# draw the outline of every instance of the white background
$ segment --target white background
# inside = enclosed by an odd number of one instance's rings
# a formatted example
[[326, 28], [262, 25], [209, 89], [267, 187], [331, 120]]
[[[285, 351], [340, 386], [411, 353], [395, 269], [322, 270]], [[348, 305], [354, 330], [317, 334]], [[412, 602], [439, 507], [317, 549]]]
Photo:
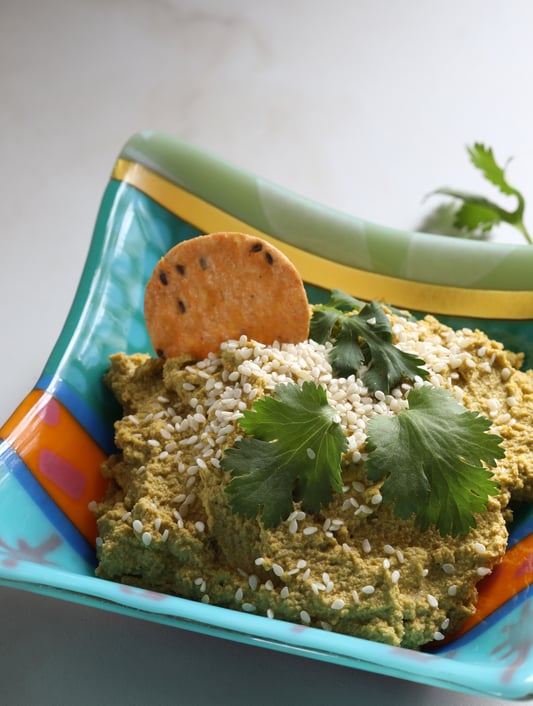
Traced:
[[[464, 146], [480, 140], [492, 145], [499, 160], [514, 156], [508, 177], [533, 202], [530, 165], [533, 157], [533, 5], [527, 1], [461, 0], [327, 0], [210, 0], [0, 0], [0, 369], [4, 371], [0, 389], [0, 424], [34, 385], [65, 321], [85, 259], [99, 203], [116, 156], [126, 140], [141, 128], [166, 131], [301, 194], [371, 221], [416, 230], [438, 200], [422, 201], [430, 190], [443, 185], [480, 190], [494, 197], [470, 164]], [[0, 592], [0, 699], [7, 706], [79, 704], [281, 704], [389, 703], [466, 706], [499, 703], [234, 644], [3, 588]]]

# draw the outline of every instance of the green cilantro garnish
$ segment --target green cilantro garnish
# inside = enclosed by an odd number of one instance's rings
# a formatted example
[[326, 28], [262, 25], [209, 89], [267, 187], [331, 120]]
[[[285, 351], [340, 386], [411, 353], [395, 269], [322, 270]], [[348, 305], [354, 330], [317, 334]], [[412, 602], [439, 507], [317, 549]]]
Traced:
[[[441, 534], [455, 536], [465, 534], [476, 525], [475, 514], [484, 510], [489, 496], [499, 493], [490, 469], [504, 454], [499, 436], [489, 433], [490, 421], [458, 403], [449, 391], [427, 385], [414, 388], [409, 392], [407, 409], [396, 415], [375, 415], [368, 421], [365, 469], [369, 481], [382, 483], [381, 492], [384, 504], [392, 504], [396, 516], [407, 519], [413, 516], [415, 525], [423, 532], [434, 525]], [[348, 445], [335, 411], [328, 403], [325, 389], [312, 382], [304, 382], [301, 388], [294, 382], [277, 386], [272, 395], [258, 400], [238, 421], [247, 435], [226, 451], [221, 466], [233, 476], [226, 489], [232, 510], [249, 518], [260, 517], [265, 527], [273, 527], [290, 515], [297, 501], [305, 512], [316, 513], [331, 502], [334, 492], [342, 492], [341, 458]], [[327, 305], [315, 305], [309, 335], [320, 343], [333, 339], [330, 361], [336, 376], [346, 376], [366, 365], [363, 380], [370, 390], [388, 391], [404, 378], [427, 377], [427, 371], [420, 367], [424, 361], [398, 350], [393, 344], [389, 320], [381, 306], [375, 302], [365, 304], [335, 289]]]
[[400, 350], [392, 342], [392, 332], [389, 320], [382, 308], [377, 302], [362, 303], [339, 290], [333, 290], [327, 304], [314, 306], [310, 326], [310, 337], [319, 343], [324, 343], [332, 338], [334, 344], [329, 356], [334, 376], [346, 377], [357, 372], [364, 364], [367, 368], [362, 377], [363, 381], [371, 392], [379, 390], [387, 393], [404, 379], [414, 380], [416, 375], [424, 379], [429, 375], [423, 367], [424, 361], [415, 356]]
[[293, 510], [293, 501], [301, 501], [304, 512], [316, 513], [331, 501], [333, 491], [342, 492], [340, 460], [347, 447], [347, 440], [336, 418], [336, 412], [328, 405], [325, 389], [311, 382], [304, 382], [301, 388], [295, 384], [278, 385], [273, 395], [256, 401], [252, 410], [245, 411], [239, 422], [245, 432], [253, 437], [240, 439], [234, 447], [227, 450], [222, 462], [223, 469], [231, 472], [233, 477], [226, 489], [230, 497], [230, 504], [233, 510], [250, 518], [260, 516], [265, 527], [275, 526]]
[[415, 523], [423, 532], [434, 524], [442, 535], [463, 535], [476, 525], [474, 514], [485, 509], [488, 496], [497, 494], [498, 490], [491, 473], [481, 462], [494, 467], [496, 459], [504, 457], [504, 451], [499, 445], [502, 440], [498, 435], [486, 433], [490, 427], [490, 420], [466, 409], [455, 400], [451, 393], [442, 389], [425, 386], [411, 390], [408, 397], [409, 408], [395, 416], [378, 415], [371, 418], [368, 424], [366, 473], [369, 479], [376, 482], [385, 479], [381, 491], [384, 503], [394, 503], [394, 514], [405, 519], [415, 515]]
[[525, 227], [524, 220], [525, 200], [521, 192], [508, 183], [505, 173], [505, 169], [510, 160], [502, 167], [496, 162], [492, 149], [476, 142], [473, 147], [467, 147], [467, 151], [474, 166], [481, 171], [482, 175], [498, 189], [504, 195], [516, 197], [517, 204], [515, 209], [510, 211], [503, 208], [493, 201], [479, 195], [463, 191], [446, 188], [438, 189], [431, 193], [450, 196], [461, 201], [461, 205], [455, 214], [454, 226], [462, 233], [469, 236], [484, 236], [495, 226], [503, 222], [510, 224], [519, 230], [529, 244], [533, 244], [533, 240]]

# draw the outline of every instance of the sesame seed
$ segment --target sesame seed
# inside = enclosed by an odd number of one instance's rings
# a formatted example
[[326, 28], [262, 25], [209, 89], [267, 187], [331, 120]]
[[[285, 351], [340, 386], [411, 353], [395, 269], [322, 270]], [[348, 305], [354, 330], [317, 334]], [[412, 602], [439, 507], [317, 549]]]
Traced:
[[308, 447], [306, 450], [306, 453], [308, 457], [310, 460], [314, 460], [316, 458], [316, 454], [314, 450], [312, 448]]
[[284, 569], [278, 564], [273, 562], [272, 566], [272, 570], [276, 576], [281, 577], [284, 573]]
[[169, 534], [169, 530], [167, 529], [165, 529], [163, 533], [161, 538], [163, 542], [166, 542], [168, 539]]
[[429, 605], [433, 608], [437, 608], [439, 604], [437, 599], [436, 598], [436, 597], [431, 594], [427, 594], [426, 598]]
[[331, 605], [331, 609], [337, 611], [341, 610], [344, 608], [345, 604], [344, 600], [340, 599], [335, 599]]
[[259, 582], [259, 578], [255, 575], [253, 574], [248, 577], [248, 583], [252, 591], [254, 591], [257, 589]]
[[256, 611], [256, 606], [253, 604], [246, 602], [242, 604], [242, 609], [246, 612], [252, 612]]
[[362, 548], [365, 553], [370, 553], [371, 551], [371, 545], [368, 539], [366, 538], [365, 538], [362, 543]]
[[280, 596], [282, 599], [286, 599], [287, 598], [289, 594], [289, 590], [287, 586], [286, 586], [282, 588], [280, 592]]
[[397, 584], [400, 578], [400, 573], [398, 570], [394, 570], [391, 575], [391, 581], [393, 584]]
[[308, 526], [303, 529], [303, 534], [305, 535], [309, 535], [313, 534], [318, 531], [318, 528], [315, 526]]
[[274, 586], [273, 582], [269, 579], [264, 584], [265, 589], [269, 591], [273, 590]]
[[203, 533], [205, 529], [205, 525], [204, 522], [200, 521], [197, 521], [195, 524], [195, 528], [196, 528], [198, 532]]
[[300, 619], [302, 623], [306, 624], [310, 624], [311, 620], [310, 616], [308, 612], [304, 610], [301, 610], [299, 616], [300, 614]]
[[455, 571], [455, 567], [453, 564], [449, 563], [445, 563], [442, 565], [442, 569], [446, 574], [450, 575], [454, 573]]
[[266, 612], [266, 614], [267, 618], [272, 619], [274, 618], [274, 611], [270, 608], [268, 608]]
[[484, 544], [479, 542], [475, 542], [473, 546], [474, 550], [479, 553], [484, 553], [486, 552], [486, 548]]
[[140, 520], [136, 519], [138, 520], [134, 520], [132, 524], [133, 530], [138, 533], [141, 533], [143, 529], [143, 524]]
[[450, 619], [448, 618], [444, 618], [446, 619], [442, 622], [441, 627], [442, 630], [447, 630], [450, 624]]
[[235, 593], [234, 597], [237, 602], [241, 602], [243, 599], [243, 590], [240, 586], [235, 592]]
[[476, 572], [479, 576], [483, 577], [488, 575], [491, 573], [491, 569], [487, 567], [479, 567]]
[[375, 587], [371, 585], [366, 585], [360, 590], [366, 595], [370, 595], [374, 593], [375, 591]]
[[152, 540], [152, 537], [150, 533], [146, 531], [142, 533], [142, 541], [145, 546], [149, 546]]
[[433, 635], [433, 639], [437, 641], [443, 640], [445, 637], [442, 632], [438, 631], [435, 631]]

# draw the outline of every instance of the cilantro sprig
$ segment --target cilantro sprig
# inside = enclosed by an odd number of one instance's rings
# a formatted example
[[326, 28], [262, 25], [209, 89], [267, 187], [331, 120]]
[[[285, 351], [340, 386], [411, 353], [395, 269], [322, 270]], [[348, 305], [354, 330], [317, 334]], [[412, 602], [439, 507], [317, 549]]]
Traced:
[[244, 431], [253, 437], [244, 437], [228, 450], [222, 460], [223, 469], [232, 473], [232, 479], [225, 490], [230, 496], [230, 505], [234, 511], [251, 518], [260, 517], [265, 527], [273, 527], [288, 516], [293, 509], [293, 502], [301, 501], [303, 511], [315, 513], [331, 501], [333, 492], [342, 492], [341, 457], [347, 446], [346, 436], [339, 424], [335, 410], [328, 405], [325, 389], [312, 382], [304, 382], [301, 388], [294, 383], [276, 386], [273, 396], [257, 400], [252, 410], [247, 410], [239, 420]]
[[442, 535], [466, 535], [476, 523], [474, 514], [484, 511], [489, 496], [498, 494], [498, 487], [490, 471], [483, 464], [493, 467], [504, 455], [499, 436], [489, 433], [490, 421], [474, 412], [467, 410], [457, 402], [451, 393], [443, 389], [423, 386], [411, 390], [408, 397], [409, 408], [395, 416], [377, 415], [370, 419], [367, 429], [367, 448], [366, 475], [373, 482], [384, 480], [381, 490], [384, 503], [394, 503], [394, 514], [406, 520], [413, 515], [415, 524], [423, 531], [435, 525]]
[[[504, 454], [500, 437], [490, 432], [491, 421], [458, 403], [449, 391], [429, 385], [412, 388], [408, 396], [408, 408], [395, 415], [377, 414], [367, 424], [365, 474], [370, 481], [380, 484], [384, 504], [392, 504], [395, 515], [406, 520], [412, 517], [415, 525], [423, 532], [433, 525], [443, 535], [466, 535], [476, 524], [475, 515], [485, 509], [490, 496], [498, 494], [498, 487], [490, 470]], [[331, 502], [334, 493], [342, 492], [342, 457], [349, 446], [335, 410], [328, 404], [326, 390], [321, 386], [309, 381], [300, 386], [295, 383], [279, 384], [272, 394], [256, 401], [251, 410], [245, 411], [239, 422], [246, 436], [225, 452], [221, 467], [232, 475], [226, 489], [232, 511], [250, 518], [259, 517], [265, 527], [274, 527], [289, 516], [298, 501], [305, 512], [316, 513]], [[369, 389], [387, 391], [404, 378], [427, 377], [423, 361], [394, 347], [388, 318], [378, 303], [365, 304], [338, 290], [334, 290], [327, 305], [315, 305], [310, 327], [310, 336], [321, 342], [333, 340], [330, 358], [335, 375], [344, 376], [367, 366], [362, 378]]]
[[443, 187], [431, 192], [435, 194], [449, 196], [460, 201], [461, 205], [455, 214], [454, 225], [459, 232], [467, 236], [484, 237], [493, 227], [502, 223], [507, 223], [519, 230], [529, 244], [533, 244], [533, 239], [527, 230], [524, 222], [525, 200], [523, 194], [508, 182], [505, 171], [510, 159], [502, 167], [497, 162], [492, 149], [481, 143], [476, 143], [472, 146], [467, 146], [467, 150], [472, 163], [482, 174], [484, 178], [497, 187], [501, 194], [516, 197], [516, 207], [513, 211], [505, 209], [494, 201], [481, 195], [459, 190]]
[[346, 377], [357, 372], [363, 365], [367, 368], [362, 376], [363, 381], [371, 392], [379, 390], [388, 393], [405, 378], [412, 381], [418, 375], [424, 380], [429, 373], [423, 367], [424, 361], [416, 356], [402, 351], [393, 344], [392, 332], [389, 320], [379, 303], [373, 301], [365, 304], [339, 290], [334, 289], [328, 303], [314, 306], [310, 324], [310, 337], [319, 343], [324, 343], [331, 339], [334, 344], [328, 356], [334, 375], [338, 377]]

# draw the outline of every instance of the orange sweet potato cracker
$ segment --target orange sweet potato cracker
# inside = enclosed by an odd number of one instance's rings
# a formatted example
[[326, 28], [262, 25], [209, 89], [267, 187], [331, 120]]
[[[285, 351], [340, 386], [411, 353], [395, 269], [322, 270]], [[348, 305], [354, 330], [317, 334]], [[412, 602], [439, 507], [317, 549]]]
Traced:
[[303, 341], [308, 337], [310, 310], [302, 280], [296, 268], [284, 254], [264, 240], [239, 232], [219, 232], [194, 238], [180, 243], [163, 256], [156, 266], [146, 288], [144, 307], [145, 321], [154, 349], [158, 356], [167, 358], [182, 354], [189, 354], [200, 359], [206, 357], [209, 352], [217, 352], [222, 341], [239, 338], [243, 333], [249, 338], [266, 344]]

